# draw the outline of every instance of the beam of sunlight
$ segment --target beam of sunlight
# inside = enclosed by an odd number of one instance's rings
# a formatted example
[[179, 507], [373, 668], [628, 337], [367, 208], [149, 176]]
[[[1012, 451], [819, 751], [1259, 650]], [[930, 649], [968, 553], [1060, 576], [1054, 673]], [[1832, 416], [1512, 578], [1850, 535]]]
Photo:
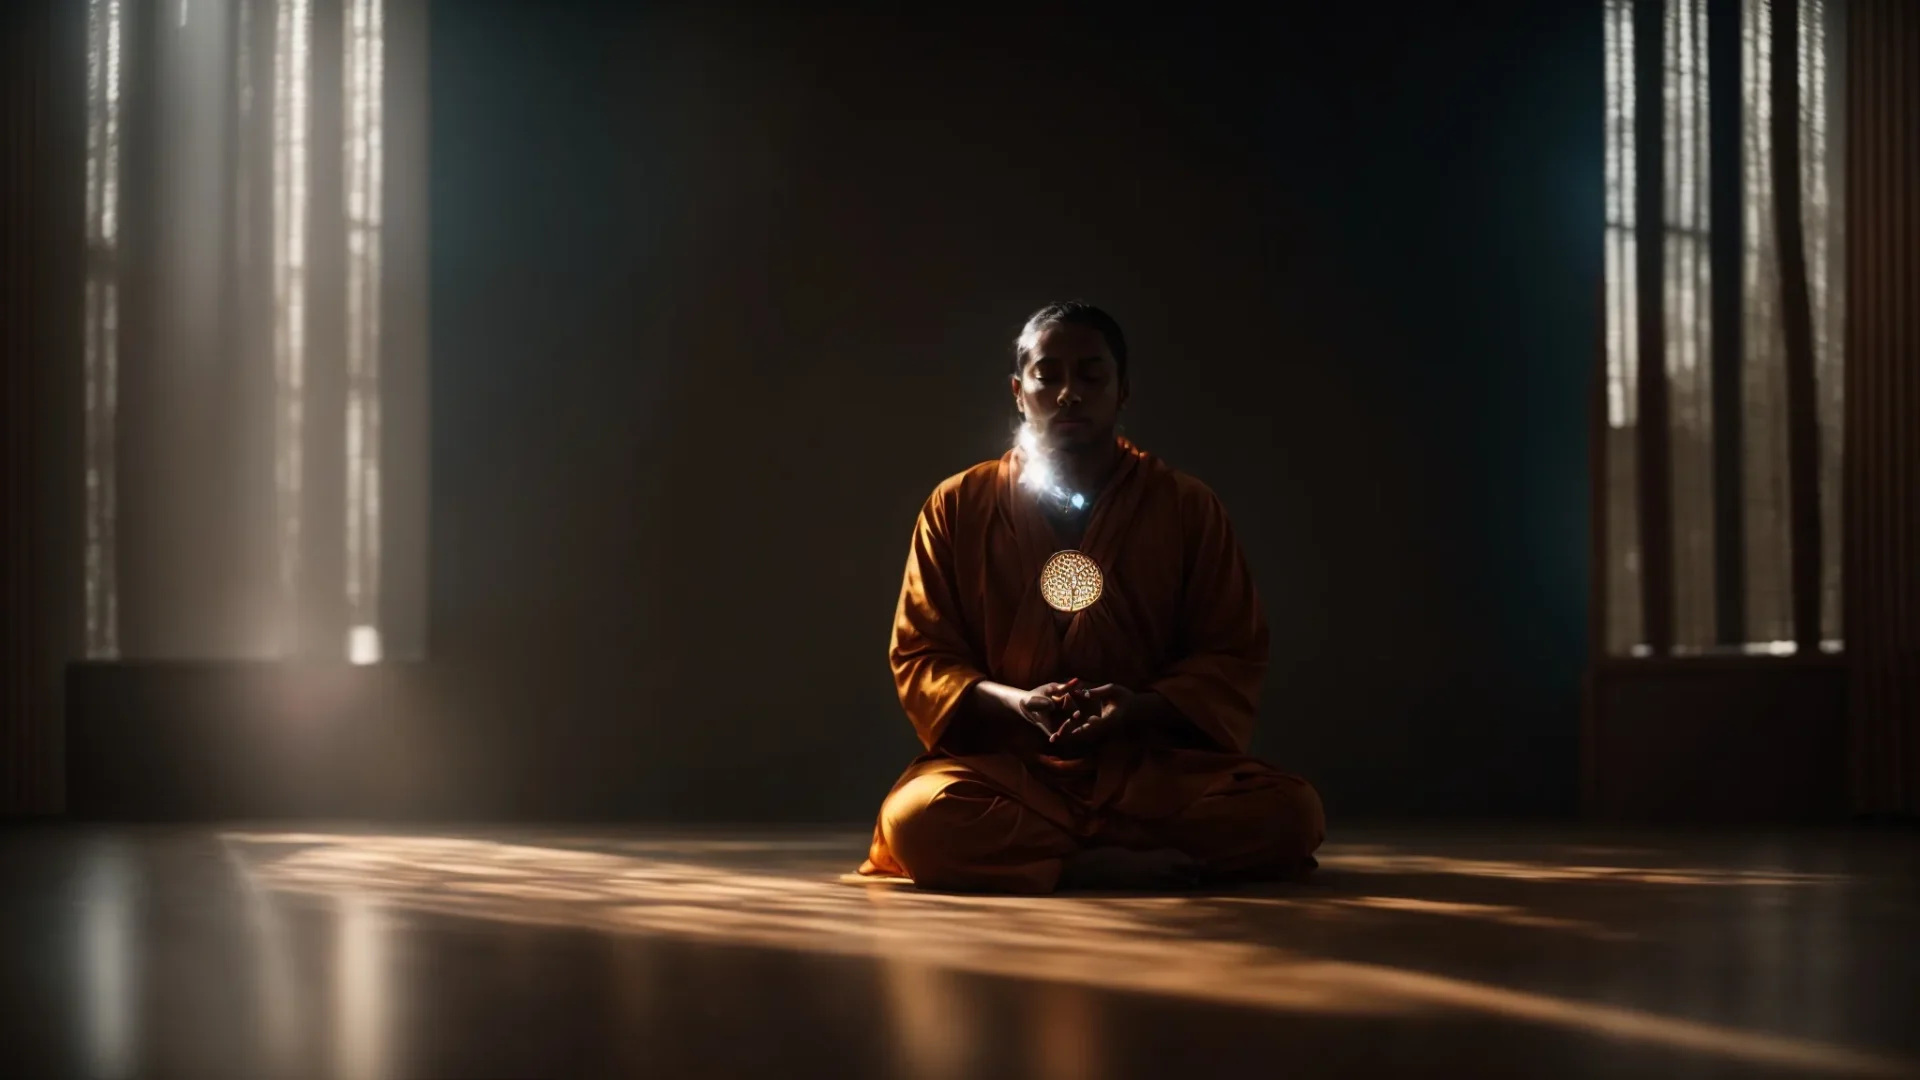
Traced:
[[346, 317], [346, 428], [345, 585], [350, 627], [347, 651], [352, 664], [371, 664], [380, 661], [381, 410], [380, 365], [382, 260], [383, 72], [383, 0], [347, 0], [343, 66], [345, 83], [345, 168], [347, 248]]
[[1713, 428], [1724, 420], [1714, 417], [1710, 358], [1712, 353], [1711, 269], [1707, 171], [1709, 154], [1707, 21], [1706, 0], [1666, 0], [1664, 15], [1663, 210], [1664, 371], [1668, 391], [1670, 436], [1669, 467], [1673, 496], [1674, 644], [1700, 648], [1716, 644], [1714, 556], [1716, 523], [1713, 512]]
[[113, 659], [119, 657], [117, 567], [117, 415], [119, 340], [119, 224], [123, 12], [120, 0], [91, 0], [88, 7], [86, 190], [87, 224], [87, 271], [84, 292], [83, 369], [84, 524], [83, 557], [84, 651], [88, 659]]
[[275, 420], [276, 537], [283, 618], [281, 650], [291, 652], [297, 637], [292, 615], [298, 608], [302, 560], [307, 301], [307, 244], [309, 233], [308, 164], [310, 0], [283, 0], [278, 4], [274, 63], [273, 152]]
[[1603, 33], [1605, 46], [1605, 138], [1604, 171], [1606, 218], [1605, 262], [1608, 420], [1613, 429], [1633, 426], [1637, 410], [1637, 375], [1636, 244], [1635, 193], [1637, 181], [1635, 148], [1637, 107], [1635, 89], [1632, 0], [1607, 0]]
[[[1266, 1009], [1355, 1016], [1455, 1011], [1551, 1025], [1602, 1037], [1643, 1042], [1757, 1065], [1807, 1068], [1831, 1075], [1903, 1075], [1915, 1065], [1836, 1044], [1740, 1029], [1383, 965], [1325, 959], [1259, 943], [1210, 937], [1213, 908], [1194, 897], [1003, 896], [953, 895], [887, 888], [850, 888], [825, 875], [799, 876], [601, 852], [462, 838], [233, 833], [227, 836], [246, 856], [249, 873], [268, 889], [334, 895], [363, 893], [393, 907], [466, 917], [875, 958], [903, 964], [901, 979], [924, 967]], [[1662, 871], [1659, 877], [1691, 883], [1752, 882], [1737, 875]], [[1601, 868], [1532, 867], [1530, 871], [1589, 879]], [[1526, 865], [1464, 862], [1469, 867], [1515, 875]], [[1463, 861], [1407, 856], [1414, 866], [1442, 866]]]
[[1361, 909], [1467, 919], [1520, 928], [1551, 930], [1599, 940], [1624, 942], [1640, 939], [1638, 934], [1608, 928], [1587, 920], [1535, 914], [1516, 906], [1443, 901], [1403, 897], [1374, 896], [1315, 898], [1311, 900], [1263, 897], [1227, 896], [1216, 898], [1217, 902], [1239, 905], [1293, 907], [1305, 910], [1328, 907]]
[[1397, 854], [1335, 853], [1321, 857], [1322, 868], [1366, 873], [1443, 874], [1538, 881], [1576, 881], [1687, 886], [1767, 886], [1836, 884], [1849, 880], [1843, 875], [1808, 873], [1781, 870], [1645, 867], [1595, 865], [1565, 865], [1514, 860], [1468, 859], [1429, 855]]
[[1637, 935], [1607, 929], [1589, 921], [1532, 914], [1514, 906], [1439, 901], [1411, 898], [1376, 896], [1353, 898], [1335, 898], [1332, 903], [1373, 909], [1479, 919], [1509, 926], [1567, 931], [1605, 940], [1632, 940]]

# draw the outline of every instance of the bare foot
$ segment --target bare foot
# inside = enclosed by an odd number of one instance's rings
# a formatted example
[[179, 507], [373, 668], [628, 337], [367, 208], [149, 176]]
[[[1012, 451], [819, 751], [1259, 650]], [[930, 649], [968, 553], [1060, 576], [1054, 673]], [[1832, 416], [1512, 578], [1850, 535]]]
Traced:
[[1074, 889], [1151, 888], [1187, 886], [1197, 883], [1199, 866], [1191, 856], [1172, 848], [1145, 850], [1108, 846], [1083, 849], [1065, 858], [1060, 887]]

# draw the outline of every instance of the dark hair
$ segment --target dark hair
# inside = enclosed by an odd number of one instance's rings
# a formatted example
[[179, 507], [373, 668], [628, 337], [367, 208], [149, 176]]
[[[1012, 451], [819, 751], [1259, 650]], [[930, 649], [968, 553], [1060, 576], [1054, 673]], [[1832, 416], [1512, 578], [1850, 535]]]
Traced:
[[1028, 358], [1028, 353], [1039, 333], [1053, 326], [1067, 324], [1090, 327], [1102, 335], [1114, 359], [1120, 381], [1124, 383], [1127, 378], [1128, 355], [1124, 335], [1117, 321], [1103, 310], [1089, 303], [1076, 300], [1049, 304], [1036, 312], [1028, 319], [1015, 343], [1012, 374], [1019, 377]]

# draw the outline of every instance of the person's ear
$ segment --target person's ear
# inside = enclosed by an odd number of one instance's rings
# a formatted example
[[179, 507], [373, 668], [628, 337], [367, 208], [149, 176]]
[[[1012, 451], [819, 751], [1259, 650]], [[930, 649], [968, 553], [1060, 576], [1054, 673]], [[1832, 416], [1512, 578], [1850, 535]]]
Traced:
[[1025, 414], [1024, 406], [1022, 401], [1021, 388], [1022, 381], [1019, 375], [1015, 374], [1010, 376], [1009, 386], [1017, 412], [1024, 418]]

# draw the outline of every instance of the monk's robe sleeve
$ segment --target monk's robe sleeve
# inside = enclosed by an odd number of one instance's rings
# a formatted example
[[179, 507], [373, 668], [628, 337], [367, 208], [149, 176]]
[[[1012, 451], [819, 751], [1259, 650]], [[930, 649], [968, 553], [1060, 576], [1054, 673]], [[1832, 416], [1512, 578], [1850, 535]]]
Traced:
[[1211, 745], [1223, 750], [1245, 753], [1250, 742], [1268, 655], [1268, 628], [1251, 575], [1224, 508], [1212, 492], [1202, 488], [1182, 495], [1184, 581], [1174, 659], [1146, 688], [1163, 696]]
[[900, 701], [924, 745], [931, 750], [945, 734], [972, 685], [987, 678], [964, 634], [954, 578], [955, 568], [949, 529], [951, 492], [937, 492], [923, 508], [915, 528], [894, 623], [890, 659]]

